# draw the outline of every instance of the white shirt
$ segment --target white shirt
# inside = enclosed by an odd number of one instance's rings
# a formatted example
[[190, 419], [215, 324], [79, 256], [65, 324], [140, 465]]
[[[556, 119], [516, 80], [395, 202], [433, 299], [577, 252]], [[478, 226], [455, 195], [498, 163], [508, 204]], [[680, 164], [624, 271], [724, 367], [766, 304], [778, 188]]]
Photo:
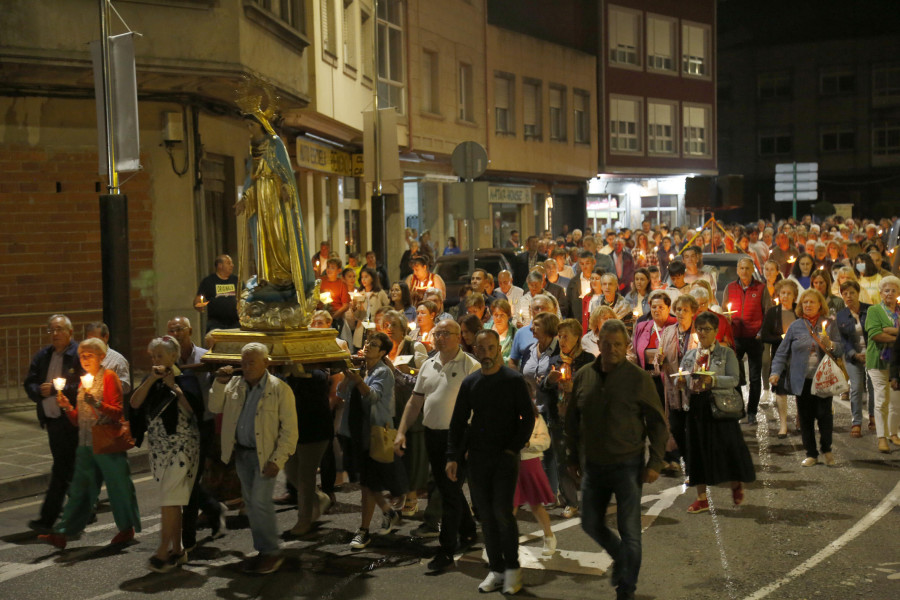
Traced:
[[439, 430], [448, 430], [458, 393], [463, 379], [470, 374], [480, 369], [480, 363], [473, 357], [460, 349], [457, 355], [445, 364], [441, 362], [439, 353], [425, 361], [420, 370], [414, 389], [414, 393], [422, 394], [425, 398], [423, 409], [423, 424], [430, 429]]
[[103, 368], [109, 369], [116, 373], [120, 380], [122, 387], [123, 394], [128, 394], [131, 390], [130, 367], [126, 358], [121, 354], [109, 347], [107, 353], [101, 364]]
[[512, 285], [508, 292], [503, 292], [503, 290], [498, 287], [502, 293], [504, 293], [507, 299], [510, 304], [512, 310], [515, 310], [518, 303], [524, 294], [524, 290], [522, 288]]
[[588, 278], [585, 278], [583, 272], [580, 277], [581, 291], [579, 298], [584, 298], [584, 296], [590, 293], [591, 289], [590, 284], [590, 273], [588, 274]]

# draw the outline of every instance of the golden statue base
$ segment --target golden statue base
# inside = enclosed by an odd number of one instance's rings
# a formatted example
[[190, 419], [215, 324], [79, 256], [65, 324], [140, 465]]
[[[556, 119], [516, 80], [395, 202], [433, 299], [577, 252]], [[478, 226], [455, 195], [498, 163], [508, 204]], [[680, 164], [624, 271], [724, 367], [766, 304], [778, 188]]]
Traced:
[[202, 363], [240, 365], [241, 351], [247, 343], [256, 342], [264, 344], [269, 349], [269, 357], [271, 365], [294, 365], [299, 371], [303, 371], [303, 367], [313, 365], [338, 368], [342, 369], [349, 365], [350, 354], [336, 343], [337, 333], [334, 329], [297, 330], [276, 332], [272, 331], [248, 331], [236, 329], [219, 329], [210, 331], [207, 335], [207, 340], [211, 340], [209, 352], [202, 357]]

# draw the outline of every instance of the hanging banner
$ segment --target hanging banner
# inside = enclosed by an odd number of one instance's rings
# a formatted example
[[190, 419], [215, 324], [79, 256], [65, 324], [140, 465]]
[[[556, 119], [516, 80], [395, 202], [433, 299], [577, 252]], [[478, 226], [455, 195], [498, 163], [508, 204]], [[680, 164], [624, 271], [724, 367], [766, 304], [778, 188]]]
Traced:
[[[111, 87], [110, 110], [115, 148], [115, 168], [118, 173], [141, 171], [138, 115], [138, 108], [134, 43], [134, 32], [109, 37], [110, 89]], [[90, 44], [93, 65], [98, 131], [98, 157], [99, 175], [107, 174], [108, 167], [107, 150], [106, 119], [102, 98], [104, 97], [102, 56], [101, 42], [97, 40]]]

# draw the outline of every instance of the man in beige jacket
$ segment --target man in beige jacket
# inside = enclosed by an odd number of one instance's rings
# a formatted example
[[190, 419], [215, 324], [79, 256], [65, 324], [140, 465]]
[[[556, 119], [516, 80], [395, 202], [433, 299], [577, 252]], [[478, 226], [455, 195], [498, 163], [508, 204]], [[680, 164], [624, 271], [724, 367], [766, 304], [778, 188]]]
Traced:
[[294, 395], [287, 384], [268, 373], [268, 351], [265, 345], [253, 342], [243, 346], [241, 360], [242, 375], [234, 378], [231, 365], [219, 368], [209, 396], [209, 411], [223, 414], [221, 438], [222, 462], [229, 463], [233, 453], [252, 534], [254, 547], [259, 553], [245, 564], [244, 571], [259, 574], [275, 573], [282, 564], [274, 505], [272, 500], [275, 478], [297, 446], [298, 429]]

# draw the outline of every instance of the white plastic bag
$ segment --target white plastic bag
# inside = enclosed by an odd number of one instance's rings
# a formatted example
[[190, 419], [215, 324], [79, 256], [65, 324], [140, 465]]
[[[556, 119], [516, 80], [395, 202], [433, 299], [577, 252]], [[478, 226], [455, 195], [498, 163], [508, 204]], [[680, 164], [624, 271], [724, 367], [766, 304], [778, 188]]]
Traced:
[[825, 397], [837, 396], [846, 392], [849, 390], [849, 385], [846, 377], [841, 369], [830, 356], [826, 354], [820, 362], [814, 375], [811, 392], [816, 396]]

